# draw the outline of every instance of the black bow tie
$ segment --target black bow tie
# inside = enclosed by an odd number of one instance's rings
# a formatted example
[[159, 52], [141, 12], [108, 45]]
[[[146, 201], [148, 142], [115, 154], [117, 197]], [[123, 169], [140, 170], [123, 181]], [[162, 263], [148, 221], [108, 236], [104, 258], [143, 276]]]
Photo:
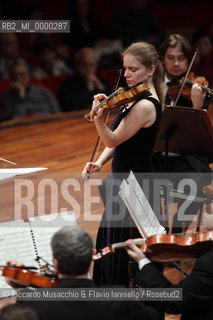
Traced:
[[172, 79], [172, 80], [167, 82], [166, 85], [169, 87], [174, 86], [172, 85], [179, 84], [180, 83], [178, 79]]

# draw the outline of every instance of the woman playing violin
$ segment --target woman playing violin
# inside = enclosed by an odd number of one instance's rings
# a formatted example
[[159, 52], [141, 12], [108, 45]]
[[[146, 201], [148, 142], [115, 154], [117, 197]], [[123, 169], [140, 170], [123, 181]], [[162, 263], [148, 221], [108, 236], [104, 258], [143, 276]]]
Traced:
[[[162, 66], [155, 48], [151, 44], [143, 42], [138, 42], [131, 45], [122, 53], [123, 60], [124, 76], [129, 87], [131, 87], [142, 81], [146, 82], [150, 92], [143, 92], [140, 97], [120, 112], [109, 129], [102, 120], [103, 108], [98, 109], [97, 113], [94, 117], [94, 123], [98, 133], [105, 146], [104, 151], [95, 162], [88, 162], [85, 166], [82, 174], [84, 178], [93, 172], [99, 171], [106, 162], [112, 159], [112, 176], [117, 178], [116, 173], [120, 173], [120, 179], [125, 177], [131, 170], [134, 172], [149, 172], [152, 170], [151, 165], [151, 156], [160, 121], [161, 113], [161, 106], [163, 99], [163, 75]], [[104, 192], [108, 204], [113, 203], [113, 207], [105, 211], [102, 223], [97, 236], [97, 249], [102, 248], [112, 243], [124, 241], [130, 237], [129, 228], [121, 227], [125, 224], [121, 218], [117, 222], [117, 227], [109, 227], [111, 217], [117, 214], [119, 209], [124, 208], [124, 205], [117, 195], [118, 190], [116, 191], [111, 188], [111, 202], [109, 192], [106, 192], [103, 187], [101, 191], [102, 196]], [[94, 275], [97, 284], [117, 284], [128, 285], [127, 254], [123, 252], [118, 255], [108, 257], [95, 264]], [[93, 108], [98, 105], [101, 99], [106, 98], [103, 94], [94, 95]], [[105, 220], [108, 222], [107, 228], [103, 226]], [[117, 203], [115, 203], [115, 194], [117, 197]]]

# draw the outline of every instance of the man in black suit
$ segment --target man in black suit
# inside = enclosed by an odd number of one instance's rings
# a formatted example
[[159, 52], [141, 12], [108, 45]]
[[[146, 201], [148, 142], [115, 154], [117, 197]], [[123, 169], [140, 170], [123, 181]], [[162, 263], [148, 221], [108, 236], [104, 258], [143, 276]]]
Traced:
[[155, 263], [151, 262], [143, 253], [142, 250], [135, 246], [130, 239], [127, 250], [128, 254], [137, 262], [139, 266], [138, 281], [139, 285], [145, 288], [182, 288], [183, 292], [183, 301], [171, 301], [157, 302], [164, 310], [166, 312], [177, 314], [182, 312], [181, 320], [213, 320], [213, 249], [198, 258], [191, 273], [177, 285], [173, 285], [167, 278], [165, 278]]
[[[35, 308], [39, 312], [40, 320], [44, 320], [49, 319], [53, 320], [60, 319], [66, 320], [70, 319], [89, 320], [98, 320], [102, 319], [111, 320], [121, 318], [121, 319], [136, 320], [163, 320], [163, 313], [159, 307], [159, 309], [146, 305], [139, 301], [104, 301], [98, 300], [92, 301], [88, 299], [77, 300], [63, 301], [64, 300], [56, 301], [34, 301], [30, 302], [30, 306]], [[72, 291], [76, 288], [85, 288], [83, 289], [95, 288], [95, 283], [89, 277], [88, 271], [92, 260], [93, 250], [93, 243], [90, 235], [80, 228], [78, 227], [64, 227], [54, 234], [51, 243], [53, 255], [53, 261], [55, 274], [57, 275], [59, 288], [66, 288]]]
[[[168, 176], [172, 182], [175, 190], [178, 190], [178, 185], [183, 178], [192, 180], [191, 181], [196, 186], [192, 191], [194, 197], [198, 197], [202, 196], [202, 187], [210, 183], [212, 170], [209, 165], [213, 160], [213, 159], [209, 159], [205, 156], [200, 154], [192, 154], [185, 152], [185, 154], [169, 153], [167, 159], [165, 153], [157, 153], [159, 152], [153, 154], [153, 164], [155, 172], [162, 172], [173, 173]], [[165, 104], [167, 105], [174, 106], [181, 84], [181, 82], [186, 74], [192, 58], [192, 52], [190, 43], [185, 37], [179, 34], [172, 34], [160, 45], [159, 52], [164, 68], [164, 82]], [[177, 197], [176, 202], [180, 210], [180, 214], [176, 214], [173, 221], [173, 231], [177, 233], [182, 231], [183, 224], [185, 227], [189, 226], [192, 220], [192, 216], [196, 215], [203, 204], [195, 201], [190, 203]], [[176, 104], [177, 106], [200, 109], [208, 109], [210, 103], [211, 97], [204, 92], [198, 83], [194, 83], [188, 96], [182, 95], [179, 98]], [[195, 124], [192, 121], [189, 125], [196, 130]], [[182, 217], [181, 211], [183, 211], [184, 219], [179, 217]], [[190, 192], [184, 190], [185, 194]], [[177, 89], [175, 91], [174, 89], [176, 85]], [[171, 144], [170, 139], [168, 144]], [[175, 130], [179, 130], [177, 127]]]

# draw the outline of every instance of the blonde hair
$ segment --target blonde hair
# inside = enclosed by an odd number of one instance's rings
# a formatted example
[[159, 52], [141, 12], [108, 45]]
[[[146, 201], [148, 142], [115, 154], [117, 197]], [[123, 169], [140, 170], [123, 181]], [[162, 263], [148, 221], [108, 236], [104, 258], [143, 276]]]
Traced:
[[159, 56], [155, 48], [152, 44], [145, 42], [136, 42], [138, 43], [133, 43], [121, 54], [123, 58], [126, 54], [130, 54], [134, 56], [137, 60], [148, 68], [150, 68], [154, 65], [155, 66], [155, 70], [153, 74], [153, 83], [155, 87], [156, 92], [161, 104], [163, 104], [164, 99], [163, 88], [163, 67], [161, 61], [159, 60]]

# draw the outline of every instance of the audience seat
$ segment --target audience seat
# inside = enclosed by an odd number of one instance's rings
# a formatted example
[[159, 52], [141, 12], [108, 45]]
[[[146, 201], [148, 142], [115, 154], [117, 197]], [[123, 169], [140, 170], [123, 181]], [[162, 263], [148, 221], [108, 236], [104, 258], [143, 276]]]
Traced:
[[47, 77], [43, 78], [44, 85], [52, 92], [58, 101], [60, 100], [60, 91], [63, 84], [65, 80], [69, 78], [71, 76], [68, 74], [65, 74], [61, 75], [51, 75]]
[[[9, 89], [9, 80], [1, 80], [0, 83], [0, 94], [1, 94]], [[31, 83], [36, 84], [34, 85], [44, 86], [44, 84], [43, 80], [39, 80], [35, 78], [32, 78], [31, 81]]]
[[7, 80], [1, 80], [0, 83], [0, 94], [2, 94], [3, 93], [9, 89], [9, 81]]
[[105, 69], [100, 69], [97, 71], [97, 75], [101, 78], [106, 79], [109, 83], [111, 87], [112, 88], [113, 88], [116, 78], [117, 78], [118, 68], [107, 68]]

